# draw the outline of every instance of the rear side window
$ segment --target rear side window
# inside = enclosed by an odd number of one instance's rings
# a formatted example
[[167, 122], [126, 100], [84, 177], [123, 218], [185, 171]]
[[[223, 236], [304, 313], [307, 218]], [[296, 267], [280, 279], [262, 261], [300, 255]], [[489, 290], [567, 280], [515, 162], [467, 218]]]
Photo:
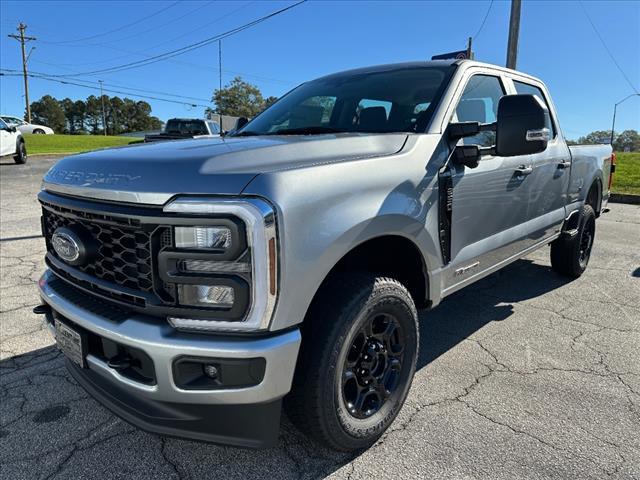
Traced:
[[[496, 121], [496, 117], [499, 99], [505, 94], [501, 81], [498, 77], [486, 75], [474, 75], [467, 84], [456, 109], [456, 114], [458, 122], [468, 122], [473, 121], [483, 123], [491, 123]], [[495, 132], [482, 132], [477, 135], [463, 139], [464, 145], [477, 145], [485, 147], [493, 146], [495, 143]]]
[[545, 96], [542, 91], [539, 87], [514, 80], [514, 84], [517, 94], [523, 94], [534, 95], [538, 97], [546, 106], [549, 111], [546, 120], [546, 126], [552, 133], [552, 137], [555, 138], [556, 134], [556, 130], [550, 115], [550, 108]]

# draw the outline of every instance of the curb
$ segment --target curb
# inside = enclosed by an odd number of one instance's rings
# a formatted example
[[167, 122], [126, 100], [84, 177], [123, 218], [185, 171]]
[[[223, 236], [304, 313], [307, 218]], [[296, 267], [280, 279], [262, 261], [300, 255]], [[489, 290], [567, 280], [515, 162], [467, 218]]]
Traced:
[[640, 205], [640, 195], [630, 194], [611, 193], [610, 196], [609, 201], [613, 203], [623, 203], [627, 204]]

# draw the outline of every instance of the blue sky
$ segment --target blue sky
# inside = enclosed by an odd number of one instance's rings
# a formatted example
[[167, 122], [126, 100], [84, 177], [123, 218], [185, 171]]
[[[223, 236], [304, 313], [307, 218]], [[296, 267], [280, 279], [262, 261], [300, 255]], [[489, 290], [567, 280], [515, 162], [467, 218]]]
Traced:
[[[259, 86], [265, 95], [281, 95], [300, 82], [332, 72], [367, 65], [431, 58], [435, 54], [465, 48], [467, 37], [475, 35], [491, 1], [330, 2], [317, 0], [308, 3], [222, 41], [224, 84], [237, 75]], [[7, 37], [21, 20], [28, 25], [27, 35], [37, 36], [29, 63], [30, 71], [57, 74], [85, 72], [135, 61], [187, 45], [238, 26], [295, 2], [267, 1], [180, 1], [136, 1], [120, 2], [0, 1], [0, 66], [4, 69], [20, 69], [19, 43]], [[518, 69], [542, 78], [551, 90], [565, 135], [573, 139], [594, 130], [610, 128], [613, 105], [633, 91], [604, 49], [577, 1], [523, 1]], [[81, 77], [85, 80], [123, 86], [114, 90], [130, 91], [134, 88], [208, 99], [218, 84], [218, 48], [216, 43], [168, 60], [128, 71]], [[586, 1], [582, 3], [631, 83], [640, 91], [640, 1]], [[505, 61], [510, 2], [495, 0], [483, 28], [473, 42], [477, 60], [503, 65]], [[24, 110], [22, 78], [2, 76], [0, 80], [0, 111], [21, 116]], [[60, 98], [83, 98], [97, 91], [38, 79], [30, 79], [30, 95], [32, 100], [47, 94]], [[618, 108], [616, 130], [631, 128], [640, 130], [640, 97], [630, 99]], [[149, 100], [154, 114], [165, 120], [173, 116], [201, 116], [204, 108]]]

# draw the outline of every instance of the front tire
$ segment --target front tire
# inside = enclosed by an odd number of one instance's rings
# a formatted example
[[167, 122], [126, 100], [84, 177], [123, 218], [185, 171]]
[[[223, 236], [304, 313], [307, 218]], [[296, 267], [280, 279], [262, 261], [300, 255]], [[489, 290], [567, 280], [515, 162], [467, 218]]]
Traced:
[[375, 442], [395, 419], [405, 401], [415, 372], [419, 340], [417, 312], [413, 300], [405, 287], [394, 279], [362, 274], [335, 277], [314, 302], [303, 325], [303, 342], [292, 391], [285, 401], [289, 417], [304, 433], [332, 449], [346, 451], [366, 448]]
[[552, 242], [550, 254], [551, 258], [551, 263], [553, 270], [562, 275], [573, 278], [578, 278], [583, 274], [587, 267], [590, 257], [593, 244], [595, 237], [595, 213], [593, 209], [590, 205], [584, 205], [579, 209], [577, 224], [574, 235], [570, 236], [568, 234]]
[[14, 162], [17, 164], [25, 164], [27, 161], [27, 155], [26, 146], [24, 140], [22, 140], [18, 142], [17, 147], [17, 152], [15, 156], [14, 157]]
[[40, 129], [34, 129], [32, 133], [34, 134], [38, 134], [43, 135], [46, 133], [44, 130]]

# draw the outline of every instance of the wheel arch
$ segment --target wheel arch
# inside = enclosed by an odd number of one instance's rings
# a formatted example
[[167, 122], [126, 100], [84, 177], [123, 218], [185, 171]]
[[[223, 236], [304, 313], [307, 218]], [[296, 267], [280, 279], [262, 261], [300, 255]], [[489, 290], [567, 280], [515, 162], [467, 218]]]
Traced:
[[429, 288], [430, 284], [428, 265], [418, 245], [411, 239], [405, 236], [394, 233], [371, 237], [355, 245], [339, 259], [324, 277], [314, 295], [309, 308], [322, 293], [324, 289], [335, 275], [351, 271], [367, 272], [393, 278], [401, 282], [408, 290], [418, 308], [429, 306], [430, 302]]
[[585, 198], [584, 202], [592, 207], [597, 217], [600, 215], [601, 211], [603, 192], [602, 180], [599, 176], [595, 176], [591, 182]]

